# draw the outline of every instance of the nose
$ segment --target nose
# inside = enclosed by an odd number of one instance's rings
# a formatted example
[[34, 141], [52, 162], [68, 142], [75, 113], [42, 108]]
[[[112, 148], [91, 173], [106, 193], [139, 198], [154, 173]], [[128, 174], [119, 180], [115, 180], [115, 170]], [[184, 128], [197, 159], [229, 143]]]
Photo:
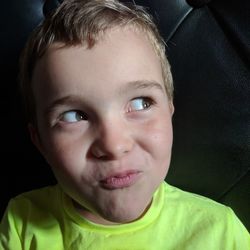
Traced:
[[91, 147], [91, 154], [96, 158], [104, 160], [115, 160], [120, 158], [127, 154], [132, 150], [134, 143], [129, 126], [120, 121], [116, 119], [112, 121], [108, 120], [102, 123], [95, 131], [95, 139]]

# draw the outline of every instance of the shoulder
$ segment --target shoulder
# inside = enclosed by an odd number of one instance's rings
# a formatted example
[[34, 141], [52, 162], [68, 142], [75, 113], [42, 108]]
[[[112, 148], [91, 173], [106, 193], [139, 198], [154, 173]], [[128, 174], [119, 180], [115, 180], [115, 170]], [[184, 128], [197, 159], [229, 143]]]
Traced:
[[60, 230], [58, 220], [62, 220], [63, 213], [61, 211], [60, 200], [61, 191], [59, 187], [56, 185], [42, 188], [23, 193], [10, 200], [0, 224], [0, 250], [1, 248], [1, 244], [12, 246], [7, 249], [23, 249], [23, 244], [28, 246], [29, 244], [33, 245], [33, 241], [39, 239], [40, 243], [44, 241], [44, 234], [52, 235], [58, 233], [53, 237], [60, 237]]
[[20, 202], [24, 200], [35, 200], [33, 201], [44, 199], [49, 200], [47, 199], [53, 198], [58, 195], [59, 188], [58, 185], [51, 185], [53, 186], [48, 186], [22, 193], [11, 199], [13, 200], [11, 201]]
[[213, 200], [209, 198], [193, 193], [182, 190], [176, 187], [170, 185], [166, 183], [164, 186], [165, 191], [164, 194], [165, 195], [164, 212], [171, 215], [176, 220], [180, 221], [185, 225], [204, 228], [204, 227], [222, 229], [233, 227], [238, 224], [243, 226], [231, 208]]
[[162, 219], [165, 225], [167, 224], [171, 231], [175, 235], [179, 235], [178, 241], [183, 243], [188, 242], [188, 244], [193, 244], [200, 247], [193, 249], [202, 249], [206, 245], [208, 249], [218, 249], [218, 246], [221, 246], [220, 249], [250, 249], [250, 236], [247, 230], [230, 207], [226, 206], [206, 197], [196, 194], [184, 191], [178, 188], [165, 183], [164, 184], [164, 204], [162, 212]]
[[164, 186], [165, 191], [164, 193], [165, 197], [164, 212], [173, 219], [171, 219], [172, 226], [180, 228], [185, 231], [195, 233], [198, 235], [202, 234], [211, 236], [220, 239], [228, 240], [232, 243], [233, 238], [241, 240], [249, 247], [250, 241], [250, 237], [247, 230], [235, 214], [231, 208], [206, 197], [189, 192], [184, 191], [178, 188], [165, 183]]
[[15, 227], [17, 231], [21, 232], [23, 227], [28, 223], [35, 225], [45, 223], [45, 224], [49, 221], [53, 221], [53, 218], [57, 218], [59, 215], [61, 206], [60, 205], [60, 188], [56, 185], [54, 186], [49, 186], [42, 188], [23, 193], [11, 199], [5, 211], [4, 215], [2, 219], [1, 224], [6, 224], [6, 226], [13, 228]]
[[166, 183], [164, 183], [165, 193], [165, 200], [167, 201], [166, 205], [168, 204], [167, 203], [184, 210], [186, 214], [187, 213], [193, 213], [194, 211], [198, 213], [200, 212], [202, 213], [206, 213], [206, 215], [219, 215], [227, 213], [231, 210], [230, 208], [216, 201], [201, 195], [189, 192], [183, 190], [173, 186]]
[[33, 213], [40, 210], [43, 211], [47, 211], [48, 209], [52, 210], [54, 206], [55, 207], [58, 202], [60, 193], [59, 187], [56, 185], [52, 186], [49, 186], [29, 191], [18, 195], [10, 200], [7, 209], [7, 211], [16, 215], [18, 214], [19, 215], [23, 217], [25, 215]]

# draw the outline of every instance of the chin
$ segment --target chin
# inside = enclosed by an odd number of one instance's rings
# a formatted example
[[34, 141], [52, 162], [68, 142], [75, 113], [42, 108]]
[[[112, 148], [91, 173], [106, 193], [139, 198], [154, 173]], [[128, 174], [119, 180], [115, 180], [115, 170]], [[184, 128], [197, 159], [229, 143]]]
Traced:
[[119, 224], [125, 223], [129, 223], [137, 220], [143, 217], [143, 216], [146, 212], [148, 210], [148, 206], [145, 207], [137, 209], [133, 207], [134, 208], [131, 208], [125, 207], [125, 209], [123, 208], [117, 211], [113, 210], [107, 213], [102, 214], [102, 217], [111, 222], [116, 223], [121, 223]]
[[137, 220], [141, 217], [141, 215], [137, 216], [139, 215], [125, 215], [120, 216], [110, 216], [107, 218], [105, 219], [113, 223], [121, 224], [130, 223]]
[[98, 213], [102, 217], [107, 220], [114, 223], [129, 223], [137, 220], [143, 217], [148, 210], [151, 204], [152, 200], [152, 196], [150, 195], [146, 195], [142, 196], [138, 196], [137, 201], [134, 196], [129, 198], [123, 197], [123, 199], [115, 200], [109, 200], [108, 206], [104, 207], [104, 206], [99, 207], [100, 209]]

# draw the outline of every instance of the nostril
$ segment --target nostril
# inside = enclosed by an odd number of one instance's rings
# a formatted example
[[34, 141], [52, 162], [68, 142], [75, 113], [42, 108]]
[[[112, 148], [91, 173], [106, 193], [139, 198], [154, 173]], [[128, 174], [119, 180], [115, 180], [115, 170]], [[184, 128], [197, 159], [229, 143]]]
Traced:
[[99, 142], [93, 145], [92, 146], [89, 152], [90, 152], [90, 156], [94, 157], [96, 159], [105, 161], [106, 160], [113, 160], [122, 157], [130, 152], [130, 150], [127, 145], [117, 145], [113, 144], [112, 146], [105, 144], [103, 144]]
[[93, 145], [92, 146], [89, 152], [91, 157], [94, 157], [96, 159], [101, 160], [105, 160], [110, 157], [109, 156], [109, 155], [107, 151], [103, 149], [100, 145], [95, 144]]

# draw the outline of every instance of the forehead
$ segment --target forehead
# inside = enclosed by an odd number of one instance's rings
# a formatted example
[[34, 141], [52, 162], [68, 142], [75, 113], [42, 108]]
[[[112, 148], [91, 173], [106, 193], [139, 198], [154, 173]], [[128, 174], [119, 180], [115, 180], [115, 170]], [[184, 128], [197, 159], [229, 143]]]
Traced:
[[[92, 44], [89, 40], [87, 41], [83, 40], [81, 43], [77, 43], [72, 45], [61, 42], [55, 42], [50, 45], [41, 58], [37, 60], [34, 68], [40, 67], [43, 61], [54, 61], [55, 57], [59, 57], [67, 54], [67, 52], [75, 50], [80, 48], [86, 50], [86, 52], [90, 52], [100, 50], [104, 52], [105, 46], [112, 47], [113, 50], [118, 50], [120, 55], [122, 55], [122, 51], [127, 50], [125, 49], [131, 50], [133, 54], [139, 47], [145, 48], [147, 52], [152, 52], [154, 51], [156, 55], [158, 55], [156, 46], [148, 32], [150, 31], [142, 31], [142, 28], [138, 27], [134, 25], [129, 25], [122, 27], [118, 26], [108, 29], [104, 32], [99, 32], [95, 40], [94, 46], [88, 46]], [[95, 54], [91, 53], [94, 58]], [[114, 55], [109, 54], [113, 57]]]
[[94, 91], [94, 84], [105, 91], [106, 85], [115, 86], [127, 82], [131, 82], [145, 79], [151, 81], [163, 82], [160, 60], [156, 54], [154, 49], [146, 34], [137, 30], [125, 27], [126, 28], [114, 28], [107, 32], [99, 38], [97, 42], [91, 49], [84, 45], [73, 46], [69, 47], [59, 43], [54, 44], [49, 48], [45, 54], [37, 63], [34, 71], [33, 84], [35, 99], [42, 95], [45, 90], [47, 90], [46, 96], [49, 98], [50, 93], [55, 93], [59, 96], [62, 91], [77, 91], [80, 82], [84, 84], [86, 91]]

